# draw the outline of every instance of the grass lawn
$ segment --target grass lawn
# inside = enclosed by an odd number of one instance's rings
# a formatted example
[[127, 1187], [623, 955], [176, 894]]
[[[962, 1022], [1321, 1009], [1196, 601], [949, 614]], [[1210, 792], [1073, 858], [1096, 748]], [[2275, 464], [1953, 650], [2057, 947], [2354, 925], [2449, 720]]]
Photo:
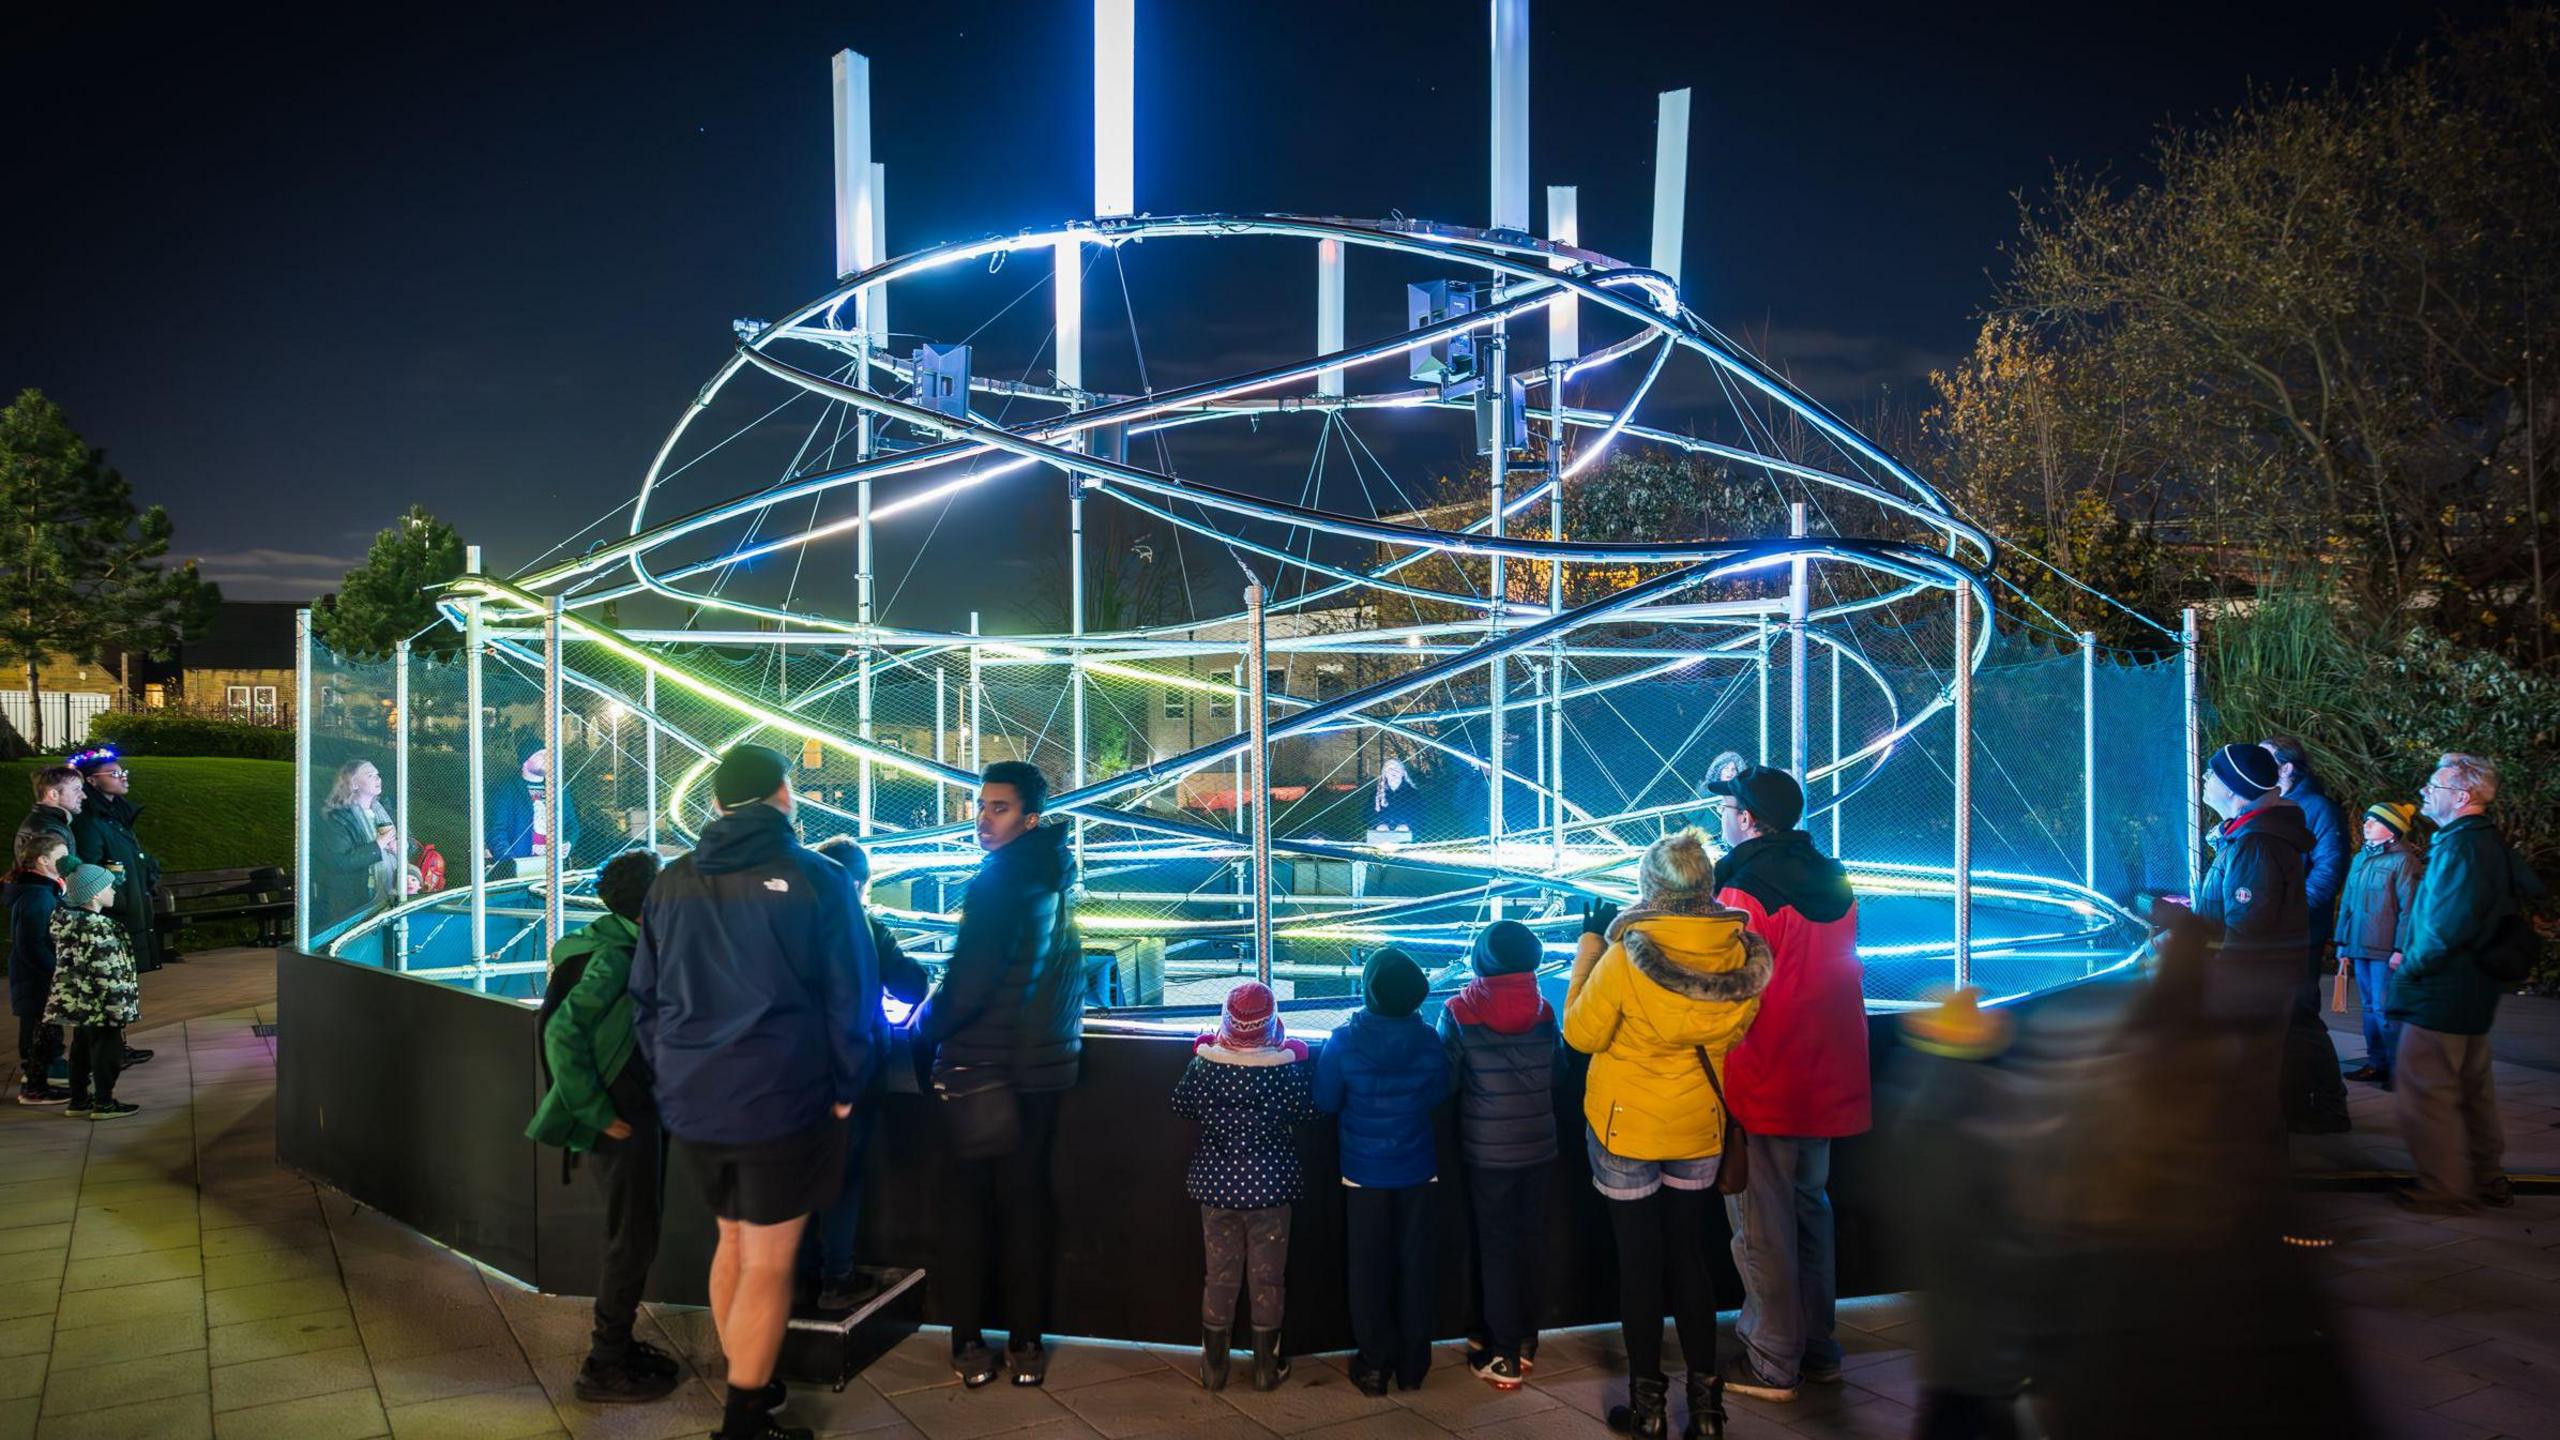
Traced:
[[[228, 758], [134, 756], [125, 763], [133, 778], [131, 797], [143, 810], [137, 829], [142, 845], [169, 872], [289, 864], [293, 846], [293, 767], [291, 762]], [[30, 776], [52, 760], [0, 761], [0, 803], [12, 818], [23, 816], [31, 801]]]

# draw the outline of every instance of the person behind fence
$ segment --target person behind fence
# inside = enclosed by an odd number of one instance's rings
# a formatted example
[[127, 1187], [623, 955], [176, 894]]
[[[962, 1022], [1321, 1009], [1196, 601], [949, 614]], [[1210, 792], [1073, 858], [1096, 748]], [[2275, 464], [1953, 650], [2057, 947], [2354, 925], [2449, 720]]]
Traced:
[[406, 864], [393, 818], [381, 802], [384, 785], [378, 767], [368, 759], [343, 763], [335, 773], [312, 842], [314, 932], [401, 902], [406, 892]]
[[984, 1338], [990, 1279], [1000, 1273], [1012, 1384], [1033, 1387], [1045, 1382], [1047, 1355], [1044, 1342], [1056, 1220], [1052, 1158], [1063, 1096], [1080, 1078], [1084, 975], [1070, 894], [1076, 882], [1069, 825], [1041, 825], [1049, 788], [1044, 774], [1026, 761], [999, 761], [987, 766], [979, 787], [975, 833], [985, 857], [963, 893], [960, 924], [940, 984], [921, 1005], [914, 1026], [919, 1042], [934, 1047], [932, 1078], [950, 1162], [939, 1198], [944, 1222], [934, 1278], [940, 1311], [949, 1319], [953, 1370], [969, 1389], [993, 1381], [999, 1364]]
[[2425, 814], [2438, 825], [2425, 872], [2413, 900], [2402, 962], [2391, 980], [2386, 1016], [2401, 1023], [2395, 1070], [2395, 1106], [2416, 1176], [2414, 1190], [2392, 1192], [2395, 1202], [2420, 1213], [2447, 1214], [2514, 1203], [2513, 1186], [2503, 1167], [2504, 1142], [2492, 1080], [2489, 1035], [2502, 991], [2525, 980], [2544, 943], [2536, 927], [2548, 913], [2548, 890], [2487, 815], [2499, 792], [2498, 769], [2480, 756], [2446, 753], [2421, 793]]
[[529, 1138], [587, 1158], [604, 1198], [604, 1227], [589, 1349], [574, 1382], [576, 1396], [589, 1404], [657, 1401], [675, 1389], [681, 1372], [676, 1360], [633, 1334], [639, 1303], [658, 1248], [663, 1201], [665, 1143], [646, 1061], [637, 1052], [629, 985], [639, 919], [661, 865], [655, 853], [632, 850], [607, 862], [595, 884], [606, 913], [554, 944], [539, 1027], [549, 1086], [525, 1132]]
[[2306, 963], [2295, 985], [2285, 1041], [2282, 1092], [2288, 1126], [2299, 1134], [2342, 1133], [2351, 1128], [2336, 1049], [2320, 1016], [2324, 988], [2337, 963], [2333, 939], [2339, 905], [2357, 843], [2337, 802], [2326, 793], [2301, 740], [2281, 736], [2264, 739], [2260, 745], [2278, 764], [2279, 792], [2301, 811], [2315, 842], [2306, 866], [2305, 889], [2310, 930]]
[[1604, 900], [1587, 909], [1567, 992], [1562, 1029], [1565, 1044], [1592, 1057], [1584, 1093], [1585, 1144], [1594, 1186], [1604, 1198], [1617, 1251], [1619, 1316], [1628, 1359], [1628, 1402], [1607, 1416], [1611, 1429], [1640, 1436], [1663, 1436], [1668, 1425], [1668, 1378], [1663, 1368], [1663, 1320], [1668, 1303], [1687, 1363], [1685, 1440], [1723, 1435], [1725, 1384], [1717, 1368], [1717, 1313], [1709, 1248], [1712, 1206], [1722, 1164], [1746, 1159], [1727, 1153], [1729, 1053], [1751, 1027], [1772, 973], [1771, 949], [1736, 910], [1717, 904], [1704, 833], [1686, 826], [1650, 845], [1638, 865], [1636, 904], [1622, 914]]
[[[855, 1268], [854, 1255], [863, 1190], [866, 1156], [876, 1112], [877, 1096], [889, 1070], [885, 1063], [877, 1070], [873, 1092], [857, 1103], [848, 1121], [845, 1170], [835, 1201], [818, 1211], [803, 1236], [799, 1260], [800, 1273], [810, 1284], [815, 1306], [824, 1313], [850, 1312], [876, 1293]], [[877, 967], [881, 991], [909, 1006], [922, 1002], [931, 981], [921, 965], [905, 953], [890, 930], [867, 906], [870, 857], [852, 837], [840, 834], [822, 841], [812, 849], [837, 863], [850, 880]]]
[[2361, 825], [2364, 844], [2356, 854], [2340, 898], [2335, 937], [2340, 974], [2352, 979], [2359, 995], [2365, 1056], [2344, 1078], [2392, 1089], [2397, 1028], [2385, 1015], [2389, 979], [2403, 960], [2407, 922], [2427, 855], [2415, 828], [2415, 806], [2379, 801], [2364, 812]]
[[1316, 1107], [1337, 1117], [1348, 1257], [1348, 1305], [1356, 1347], [1349, 1374], [1356, 1387], [1373, 1398], [1386, 1395], [1391, 1380], [1403, 1390], [1419, 1389], [1430, 1366], [1433, 1273], [1432, 1212], [1438, 1161], [1432, 1114], [1450, 1092], [1451, 1069], [1438, 1034], [1415, 1014], [1429, 993], [1426, 975], [1406, 952], [1390, 945], [1368, 957], [1362, 975], [1363, 1006], [1332, 1032], [1319, 1051], [1315, 1081]]
[[59, 872], [65, 876], [80, 865], [73, 825], [86, 797], [86, 788], [79, 771], [67, 763], [40, 768], [32, 774], [33, 804], [16, 833], [20, 839], [39, 833], [55, 835], [66, 850]]
[[1745, 915], [1751, 930], [1769, 944], [1774, 966], [1756, 1017], [1731, 1056], [1729, 1092], [1736, 1116], [1748, 1133], [1750, 1186], [1725, 1200], [1735, 1264], [1746, 1292], [1735, 1335], [1740, 1344], [1722, 1371], [1728, 1390], [1779, 1403], [1796, 1399], [1800, 1382], [1838, 1383], [1843, 1355], [1835, 1335], [1836, 1271], [1834, 1220], [1827, 1189], [1834, 1140], [1864, 1133], [1872, 1121], [1857, 898], [1840, 861], [1820, 854], [1801, 822], [1805, 795], [1793, 775], [1772, 767], [1751, 767], [1710, 782], [1708, 791], [1722, 800], [1719, 821], [1728, 849], [1715, 866], [1716, 899]]
[[[528, 736], [519, 741], [517, 775], [487, 788], [484, 831], [488, 863], [503, 876], [514, 874], [514, 862], [539, 857], [546, 853], [550, 819], [546, 791], [552, 779], [552, 758], [538, 737]], [[574, 803], [563, 803], [561, 824], [563, 864], [580, 839], [580, 825]]]
[[1192, 1058], [1173, 1089], [1172, 1110], [1198, 1123], [1197, 1141], [1185, 1175], [1186, 1191], [1201, 1210], [1205, 1263], [1200, 1374], [1205, 1389], [1222, 1390], [1228, 1381], [1238, 1291], [1248, 1293], [1254, 1389], [1269, 1392], [1287, 1377], [1290, 1366], [1280, 1352], [1292, 1211], [1303, 1187], [1294, 1128], [1316, 1116], [1307, 1046], [1286, 1036], [1269, 987], [1246, 980], [1229, 990], [1216, 1031], [1196, 1038]]
[[21, 830], [15, 846], [14, 863], [0, 898], [6, 904], [9, 928], [8, 975], [11, 1008], [18, 1021], [18, 1050], [22, 1081], [17, 1103], [24, 1106], [65, 1105], [71, 1093], [50, 1085], [50, 1068], [62, 1058], [64, 1042], [61, 1027], [44, 1019], [57, 965], [50, 923], [65, 889], [57, 864], [69, 853], [63, 840], [50, 832]]
[[92, 864], [73, 872], [51, 920], [56, 969], [43, 1020], [70, 1031], [70, 1095], [65, 1115], [106, 1121], [133, 1115], [140, 1107], [117, 1099], [113, 1092], [125, 1064], [124, 1028], [139, 1018], [139, 983], [129, 938], [121, 925], [104, 913], [115, 902], [117, 877], [104, 866]]
[[1499, 1390], [1517, 1389], [1535, 1357], [1545, 1254], [1545, 1198], [1549, 1171], [1558, 1153], [1554, 1093], [1561, 1036], [1558, 1018], [1537, 987], [1537, 971], [1545, 952], [1537, 935], [1519, 921], [1501, 920], [1479, 932], [1469, 950], [1474, 976], [1444, 1007], [1438, 1025], [1456, 1077], [1458, 1127], [1469, 1199], [1476, 1299], [1468, 1359], [1474, 1373]]
[[[82, 775], [86, 793], [72, 824], [75, 848], [84, 864], [104, 865], [118, 872], [114, 918], [124, 927], [137, 972], [157, 971], [164, 957], [156, 935], [153, 897], [160, 874], [159, 862], [142, 848], [136, 829], [143, 810], [129, 798], [132, 777], [113, 746], [98, 746], [71, 756], [71, 763]], [[148, 1058], [146, 1052], [129, 1052], [124, 1063], [135, 1065]]]
[[850, 880], [839, 866], [797, 843], [788, 758], [766, 746], [742, 744], [723, 752], [710, 777], [717, 817], [703, 827], [697, 847], [661, 872], [644, 905], [629, 983], [637, 1047], [653, 1080], [661, 1122], [689, 1157], [719, 1231], [707, 1289], [728, 1372], [720, 1440], [806, 1440], [809, 1430], [776, 1425], [772, 1412], [788, 1398], [773, 1373], [791, 1308], [795, 1256], [807, 1216], [831, 1202], [845, 1172], [846, 1120], [867, 1091], [880, 1056], [878, 982]]

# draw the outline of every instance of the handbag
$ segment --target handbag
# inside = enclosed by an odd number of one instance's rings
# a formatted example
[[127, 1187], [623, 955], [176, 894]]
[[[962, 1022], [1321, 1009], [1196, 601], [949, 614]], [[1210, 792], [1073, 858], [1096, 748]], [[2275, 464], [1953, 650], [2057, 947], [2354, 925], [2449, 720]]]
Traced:
[[1746, 1132], [1726, 1101], [1716, 1070], [1703, 1047], [1692, 1047], [1715, 1095], [1724, 1118], [1722, 1147], [1715, 1187], [1716, 1194], [1729, 1196], [1741, 1194], [1747, 1190], [1750, 1180]]
[[985, 1160], [1009, 1153], [1021, 1142], [1020, 1116], [1016, 1097], [1004, 1067], [987, 1065], [954, 1066], [934, 1076], [934, 1089], [941, 1102], [950, 1154], [961, 1160]]
[[2349, 1010], [2348, 999], [2349, 981], [2345, 962], [2342, 961], [2339, 968], [2333, 973], [2333, 981], [2329, 1006], [2331, 1013], [2345, 1013]]

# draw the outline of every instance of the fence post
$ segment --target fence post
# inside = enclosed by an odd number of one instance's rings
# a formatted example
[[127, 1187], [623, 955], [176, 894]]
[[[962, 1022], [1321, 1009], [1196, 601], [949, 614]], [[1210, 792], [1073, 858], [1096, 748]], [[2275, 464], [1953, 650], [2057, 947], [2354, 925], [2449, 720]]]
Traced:
[[1973, 596], [1969, 587], [1959, 586], [1956, 591], [1954, 678], [1953, 682], [1955, 742], [1953, 756], [1954, 801], [1953, 908], [1953, 985], [1959, 989], [1971, 984], [1971, 886], [1973, 703]]
[[[394, 778], [393, 813], [397, 867], [392, 904], [405, 904], [409, 898], [406, 884], [411, 843], [410, 804], [411, 677], [412, 641], [403, 638], [394, 644]], [[405, 918], [395, 922], [392, 959], [394, 970], [406, 970], [409, 923]]]
[[1831, 854], [1836, 857], [1841, 853], [1843, 770], [1840, 763], [1842, 752], [1842, 727], [1841, 688], [1842, 666], [1840, 647], [1835, 643], [1829, 647], [1830, 671], [1830, 743], [1832, 804], [1830, 808]]
[[[1791, 770], [1802, 785], [1810, 774], [1808, 640], [1810, 571], [1807, 557], [1800, 548], [1790, 562], [1790, 586], [1787, 599], [1787, 621], [1789, 656], [1788, 719]], [[1790, 537], [1800, 541], [1809, 534], [1808, 504], [1799, 500], [1791, 505]]]
[[565, 660], [563, 653], [563, 595], [554, 591], [544, 619], [543, 740], [546, 752], [544, 799], [546, 842], [543, 847], [545, 958], [565, 933], [564, 819], [567, 808], [568, 767], [565, 763], [563, 697]]
[[[485, 598], [475, 595], [465, 602], [466, 720], [466, 799], [468, 818], [467, 851], [471, 886], [469, 920], [470, 959], [475, 967], [487, 962], [487, 889], [489, 869], [486, 828], [484, 702]], [[477, 575], [482, 570], [479, 546], [466, 546], [466, 572]]]
[[655, 668], [644, 668], [642, 679], [644, 708], [647, 712], [646, 720], [644, 773], [648, 811], [646, 831], [647, 844], [652, 851], [657, 850], [659, 817], [658, 766], [658, 715]]
[[2183, 670], [2185, 750], [2186, 832], [2182, 840], [2186, 861], [2188, 894], [2192, 897], [2201, 887], [2203, 838], [2205, 830], [2201, 789], [2202, 747], [2198, 612], [2193, 606], [2183, 609], [2180, 639]]
[[1265, 611], [1265, 591], [1258, 581], [1247, 586], [1244, 596], [1247, 611], [1249, 652], [1248, 697], [1249, 756], [1254, 808], [1252, 843], [1256, 980], [1268, 986], [1272, 971], [1272, 897], [1270, 792], [1265, 708], [1267, 697]]
[[295, 740], [293, 830], [294, 942], [297, 950], [309, 950], [311, 930], [310, 903], [311, 876], [310, 867], [312, 815], [310, 793], [312, 757], [311, 732], [312, 656], [311, 610], [306, 607], [295, 610], [295, 702], [297, 713]]

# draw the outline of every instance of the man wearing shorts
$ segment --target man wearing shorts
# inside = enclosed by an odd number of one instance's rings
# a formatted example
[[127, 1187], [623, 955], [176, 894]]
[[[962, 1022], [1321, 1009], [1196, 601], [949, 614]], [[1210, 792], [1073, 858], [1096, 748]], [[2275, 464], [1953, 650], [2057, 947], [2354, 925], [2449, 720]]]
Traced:
[[876, 957], [844, 869], [797, 841], [786, 757], [767, 747], [741, 744], [722, 755], [711, 784], [720, 815], [704, 829], [695, 851], [669, 865], [649, 892], [630, 978], [636, 1036], [654, 1077], [661, 1120], [698, 1177], [719, 1229], [709, 1280], [711, 1310], [728, 1366], [721, 1440], [806, 1440], [811, 1432], [774, 1423], [784, 1390], [772, 1375], [788, 1319], [795, 1257], [806, 1218], [832, 1201], [845, 1171], [846, 1118], [864, 1093], [884, 1030]]

